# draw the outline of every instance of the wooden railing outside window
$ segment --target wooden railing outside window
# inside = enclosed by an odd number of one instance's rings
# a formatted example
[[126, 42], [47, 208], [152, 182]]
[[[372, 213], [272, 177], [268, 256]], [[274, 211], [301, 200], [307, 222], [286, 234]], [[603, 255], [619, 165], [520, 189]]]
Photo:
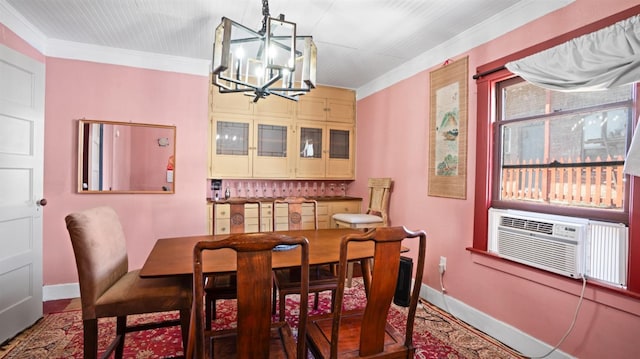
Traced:
[[516, 200], [538, 202], [561, 205], [580, 206], [607, 209], [622, 209], [624, 196], [624, 177], [623, 172], [624, 160], [620, 157], [614, 159], [610, 157], [605, 160], [598, 158], [594, 161], [588, 159], [558, 159], [543, 165], [539, 160], [532, 160], [528, 162], [502, 165], [501, 194], [501, 200]]

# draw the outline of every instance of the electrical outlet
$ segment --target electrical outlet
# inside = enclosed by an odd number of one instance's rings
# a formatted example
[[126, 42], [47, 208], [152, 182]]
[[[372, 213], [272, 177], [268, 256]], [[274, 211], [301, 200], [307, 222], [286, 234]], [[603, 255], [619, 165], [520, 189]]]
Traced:
[[440, 258], [439, 266], [439, 270], [440, 274], [443, 274], [445, 272], [446, 268], [446, 257], [442, 256]]

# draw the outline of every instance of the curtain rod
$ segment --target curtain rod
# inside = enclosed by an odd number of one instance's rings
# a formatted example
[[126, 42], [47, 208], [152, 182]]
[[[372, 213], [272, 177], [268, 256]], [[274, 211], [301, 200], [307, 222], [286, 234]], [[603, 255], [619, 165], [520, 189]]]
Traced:
[[502, 66], [492, 69], [479, 73], [475, 74], [472, 78], [475, 80], [479, 79], [479, 78], [505, 69], [505, 66]]

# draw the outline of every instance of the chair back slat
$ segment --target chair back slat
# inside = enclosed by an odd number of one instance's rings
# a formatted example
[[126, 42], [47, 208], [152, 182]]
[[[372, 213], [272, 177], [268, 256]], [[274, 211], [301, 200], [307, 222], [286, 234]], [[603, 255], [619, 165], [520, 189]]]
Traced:
[[270, 311], [263, 310], [259, 311], [255, 308], [271, 308], [271, 286], [272, 282], [271, 267], [271, 250], [256, 252], [237, 252], [237, 267], [243, 269], [238, 271], [237, 280], [237, 295], [239, 299], [237, 305], [237, 326], [243, 330], [242, 335], [238, 335], [237, 348], [238, 358], [250, 358], [256, 349], [262, 353], [269, 353], [271, 315]]

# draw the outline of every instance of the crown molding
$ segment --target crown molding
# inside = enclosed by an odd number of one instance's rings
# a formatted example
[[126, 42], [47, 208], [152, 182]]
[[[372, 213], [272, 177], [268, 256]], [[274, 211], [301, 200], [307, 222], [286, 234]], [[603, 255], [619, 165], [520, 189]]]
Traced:
[[571, 0], [541, 1], [537, 0], [524, 0], [467, 30], [445, 42], [423, 53], [364, 85], [356, 89], [357, 100], [359, 100], [393, 85], [418, 73], [442, 64], [447, 59], [457, 57], [474, 48], [497, 38], [523, 25], [559, 9], [575, 1]]
[[51, 57], [87, 61], [155, 70], [188, 74], [202, 76], [209, 76], [210, 61], [206, 60], [145, 52], [125, 49], [115, 48], [82, 43], [66, 41], [54, 39], [50, 39], [47, 43], [45, 55]]
[[38, 51], [43, 54], [47, 41], [47, 37], [28, 21], [4, 0], [0, 0], [0, 23], [4, 25]]
[[60, 40], [48, 38], [4, 0], [0, 0], [0, 22], [38, 51], [45, 56], [125, 66], [163, 71], [189, 74], [201, 76], [209, 76], [210, 60], [198, 59], [136, 51]]

